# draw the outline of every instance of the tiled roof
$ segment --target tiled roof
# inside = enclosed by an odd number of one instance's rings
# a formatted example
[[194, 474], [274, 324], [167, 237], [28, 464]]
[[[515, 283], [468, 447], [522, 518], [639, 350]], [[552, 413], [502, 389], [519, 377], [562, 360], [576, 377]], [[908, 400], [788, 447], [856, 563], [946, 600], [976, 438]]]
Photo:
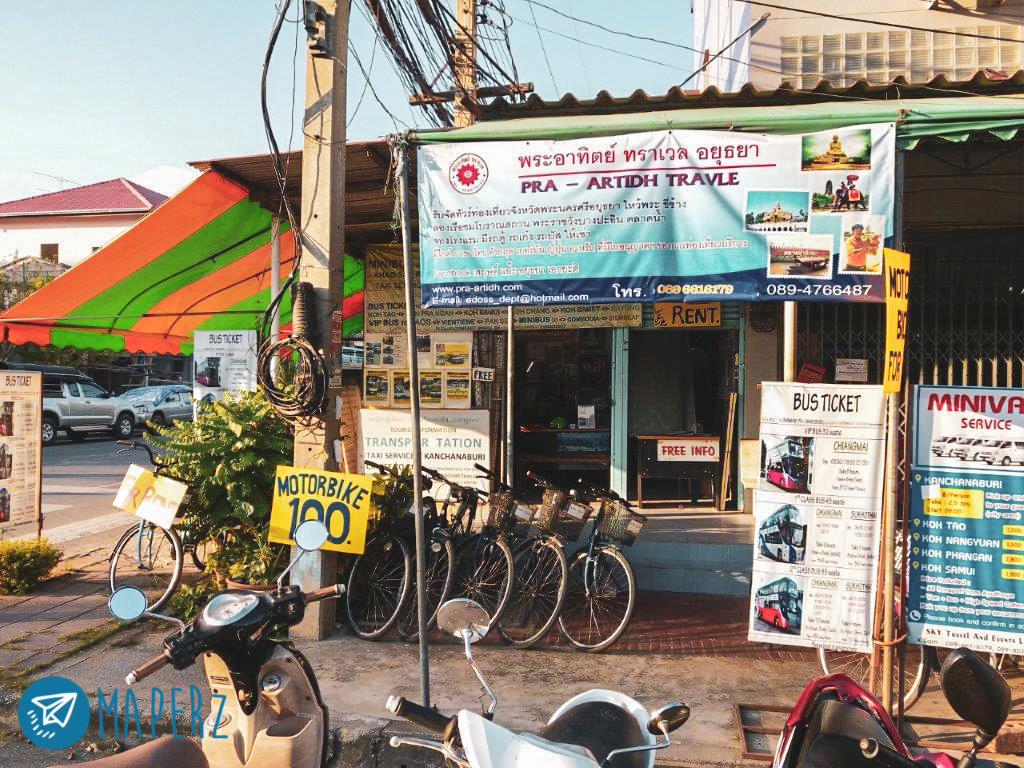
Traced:
[[27, 216], [61, 214], [108, 213], [148, 212], [166, 200], [166, 196], [122, 178], [35, 196], [0, 204], [0, 217]]
[[507, 101], [503, 96], [483, 106], [480, 121], [488, 121], [545, 116], [591, 115], [693, 108], [779, 106], [850, 100], [889, 100], [952, 97], [968, 95], [1011, 95], [1024, 93], [1024, 70], [1012, 74], [980, 69], [971, 79], [953, 82], [942, 74], [925, 83], [912, 83], [900, 76], [885, 84], [875, 84], [862, 80], [847, 86], [836, 86], [823, 78], [813, 89], [800, 89], [786, 81], [777, 88], [763, 90], [749, 83], [736, 92], [723, 92], [713, 86], [703, 91], [684, 91], [675, 87], [662, 96], [650, 95], [639, 89], [627, 97], [614, 97], [602, 90], [592, 99], [579, 99], [569, 92], [557, 100], [547, 101], [534, 94], [522, 102]]

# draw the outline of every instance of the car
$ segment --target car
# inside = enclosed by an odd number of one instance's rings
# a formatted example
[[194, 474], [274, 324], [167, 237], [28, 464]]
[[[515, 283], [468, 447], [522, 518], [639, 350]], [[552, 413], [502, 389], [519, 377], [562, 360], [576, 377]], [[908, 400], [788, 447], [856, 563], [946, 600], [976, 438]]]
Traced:
[[951, 449], [956, 447], [958, 438], [954, 437], [941, 437], [933, 440], [931, 447], [931, 453], [936, 457], [941, 457], [948, 456]]
[[114, 396], [82, 372], [72, 367], [25, 363], [3, 363], [3, 369], [10, 370], [36, 371], [42, 373], [42, 409], [41, 436], [43, 445], [51, 445], [55, 440], [59, 431], [64, 430], [71, 440], [77, 442], [83, 440], [89, 432], [109, 431], [119, 438], [129, 438], [134, 432], [138, 418], [135, 404]]
[[134, 388], [122, 393], [120, 397], [135, 404], [138, 418], [156, 426], [165, 426], [174, 420], [193, 420], [192, 390], [189, 386], [175, 384]]
[[976, 453], [981, 449], [982, 439], [973, 438], [959, 437], [949, 451], [947, 455], [951, 458], [957, 458], [963, 460], [974, 460]]
[[1006, 466], [1012, 463], [1024, 464], [1024, 441], [994, 440], [993, 445], [979, 452], [979, 459], [990, 465], [995, 464]]

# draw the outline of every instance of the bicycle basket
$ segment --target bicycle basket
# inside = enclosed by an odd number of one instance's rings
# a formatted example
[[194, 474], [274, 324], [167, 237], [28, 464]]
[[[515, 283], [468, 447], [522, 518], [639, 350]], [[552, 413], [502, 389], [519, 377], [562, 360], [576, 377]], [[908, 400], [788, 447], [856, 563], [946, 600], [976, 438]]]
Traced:
[[537, 527], [549, 534], [557, 535], [568, 541], [576, 541], [582, 533], [583, 528], [592, 511], [590, 507], [574, 500], [570, 494], [552, 489], [545, 489], [542, 504], [536, 520]]
[[635, 512], [621, 501], [605, 500], [604, 505], [604, 515], [600, 522], [598, 529], [601, 534], [614, 541], [624, 546], [631, 546], [648, 520], [645, 516]]
[[513, 518], [516, 505], [516, 501], [512, 493], [508, 491], [495, 491], [488, 496], [487, 513], [483, 520], [484, 526], [504, 530], [515, 522], [509, 522], [509, 518]]

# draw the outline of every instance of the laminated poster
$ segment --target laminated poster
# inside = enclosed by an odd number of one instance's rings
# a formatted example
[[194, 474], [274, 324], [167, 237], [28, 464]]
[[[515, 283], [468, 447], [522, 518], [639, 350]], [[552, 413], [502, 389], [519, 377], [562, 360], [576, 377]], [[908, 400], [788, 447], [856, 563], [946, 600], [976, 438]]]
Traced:
[[220, 400], [226, 392], [236, 393], [255, 390], [257, 385], [256, 375], [257, 365], [256, 353], [258, 342], [256, 331], [196, 331], [195, 336], [193, 354], [194, 365], [193, 396], [196, 403]]
[[41, 512], [41, 470], [42, 466], [41, 425], [41, 391], [42, 373], [6, 371], [0, 378], [0, 526], [15, 525], [39, 520]]
[[980, 652], [1024, 654], [1024, 389], [921, 386], [916, 388], [908, 561], [909, 579], [907, 617], [910, 642], [951, 648], [965, 646]]
[[419, 372], [420, 400], [422, 406], [441, 406], [443, 398], [443, 376], [441, 371], [426, 371], [424, 372]]
[[884, 474], [885, 402], [881, 386], [769, 383], [762, 384], [760, 483], [754, 493], [754, 542], [749, 639], [754, 641], [862, 652], [870, 652], [875, 598], [875, 582]]
[[471, 372], [467, 370], [449, 370], [444, 372], [444, 407], [449, 408], [469, 408], [471, 403], [470, 386]]
[[366, 369], [364, 373], [364, 402], [369, 405], [386, 406], [390, 404], [390, 380], [388, 371], [381, 369]]

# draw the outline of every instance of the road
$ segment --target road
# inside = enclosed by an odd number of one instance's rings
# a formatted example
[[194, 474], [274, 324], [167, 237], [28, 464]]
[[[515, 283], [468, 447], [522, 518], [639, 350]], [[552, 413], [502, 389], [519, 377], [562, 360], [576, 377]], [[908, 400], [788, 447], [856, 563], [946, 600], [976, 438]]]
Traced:
[[[123, 448], [111, 437], [97, 436], [76, 444], [63, 439], [43, 449], [42, 509], [44, 517], [44, 536], [67, 554], [89, 551], [111, 546], [119, 535], [135, 518], [128, 513], [115, 509], [112, 501], [127, 468], [133, 462], [148, 467], [148, 458], [143, 450], [119, 455], [116, 451]], [[5, 530], [5, 538], [26, 538], [35, 536], [35, 523], [25, 523]]]

